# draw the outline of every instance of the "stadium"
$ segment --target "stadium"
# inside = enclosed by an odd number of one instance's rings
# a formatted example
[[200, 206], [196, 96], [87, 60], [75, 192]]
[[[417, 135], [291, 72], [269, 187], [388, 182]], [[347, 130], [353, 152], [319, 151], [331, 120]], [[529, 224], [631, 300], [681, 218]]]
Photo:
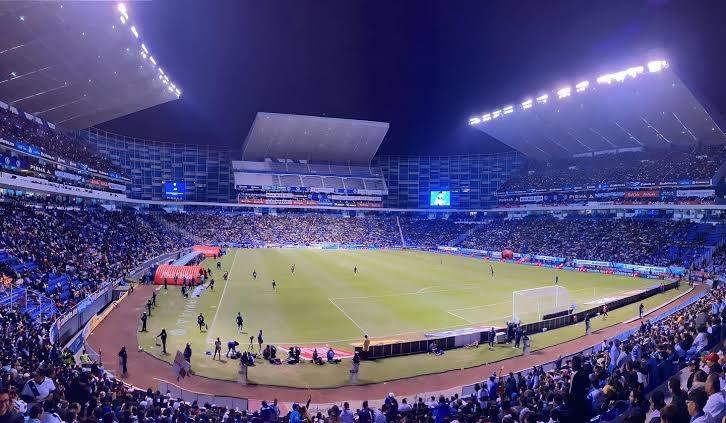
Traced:
[[[726, 135], [721, 128], [724, 100], [714, 88], [709, 98], [687, 59], [690, 40], [669, 44], [670, 20], [682, 6], [655, 2], [637, 10], [639, 31], [621, 15], [622, 38], [580, 26], [582, 59], [555, 32], [545, 40], [535, 33], [510, 40], [516, 50], [555, 45], [545, 53], [533, 51], [532, 61], [510, 57], [491, 45], [483, 59], [468, 55], [474, 46], [464, 35], [483, 37], [523, 18], [516, 11], [489, 5], [437, 6], [409, 13], [403, 6], [291, 5], [80, 1], [58, 2], [10, 1], [0, 3], [0, 357], [0, 422], [399, 422], [726, 422], [726, 225]], [[654, 44], [618, 55], [612, 46], [629, 39]], [[566, 16], [595, 28], [606, 11]], [[473, 18], [498, 13], [502, 21], [485, 30]], [[688, 30], [716, 40], [712, 28], [698, 25]], [[543, 56], [570, 57], [567, 67]], [[701, 58], [722, 71], [722, 58]], [[375, 23], [375, 29], [356, 29], [364, 22]], [[535, 63], [551, 70], [537, 75]], [[533, 28], [545, 22], [531, 16]]]

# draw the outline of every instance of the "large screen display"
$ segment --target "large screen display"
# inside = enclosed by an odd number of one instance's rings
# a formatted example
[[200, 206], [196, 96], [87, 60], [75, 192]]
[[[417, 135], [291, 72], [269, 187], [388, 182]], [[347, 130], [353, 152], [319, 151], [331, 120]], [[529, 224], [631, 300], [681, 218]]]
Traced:
[[186, 187], [185, 182], [164, 182], [164, 191], [166, 199], [177, 200], [183, 200], [185, 196], [186, 191]]
[[450, 206], [450, 191], [430, 191], [430, 206]]

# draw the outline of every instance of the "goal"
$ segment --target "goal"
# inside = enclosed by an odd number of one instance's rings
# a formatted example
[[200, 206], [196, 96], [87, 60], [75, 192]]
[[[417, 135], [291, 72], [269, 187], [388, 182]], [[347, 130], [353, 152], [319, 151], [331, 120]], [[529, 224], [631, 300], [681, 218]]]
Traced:
[[571, 306], [570, 296], [568, 290], [561, 286], [546, 286], [544, 287], [523, 290], [513, 291], [513, 309], [512, 314], [514, 321], [525, 322], [531, 322], [540, 320], [544, 315], [568, 310]]

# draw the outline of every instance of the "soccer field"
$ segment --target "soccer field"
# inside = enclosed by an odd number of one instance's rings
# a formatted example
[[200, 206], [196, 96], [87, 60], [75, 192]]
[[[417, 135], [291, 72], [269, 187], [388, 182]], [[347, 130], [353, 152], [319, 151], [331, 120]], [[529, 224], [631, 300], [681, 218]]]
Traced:
[[[159, 291], [158, 305], [149, 321], [149, 333], [140, 335], [140, 344], [152, 354], [160, 355], [153, 338], [163, 326], [169, 333], [168, 350], [172, 353], [189, 341], [194, 351], [192, 363], [196, 373], [224, 379], [236, 379], [235, 361], [214, 362], [204, 352], [213, 348], [213, 341], [219, 336], [224, 346], [229, 339], [238, 340], [241, 350], [248, 346], [250, 337], [263, 330], [265, 342], [281, 346], [330, 346], [352, 352], [352, 343], [361, 341], [364, 333], [373, 339], [400, 340], [421, 338], [424, 332], [481, 325], [503, 326], [512, 315], [512, 291], [552, 285], [557, 274], [560, 284], [570, 292], [570, 300], [577, 303], [581, 309], [590, 307], [584, 303], [652, 286], [656, 282], [644, 279], [575, 272], [415, 251], [373, 250], [252, 249], [231, 249], [223, 259], [221, 271], [209, 259], [202, 266], [212, 268], [216, 283], [214, 290], [204, 290], [200, 297], [184, 299], [177, 287]], [[461, 356], [455, 363], [448, 360], [432, 364], [426, 355], [378, 360], [370, 379], [362, 378], [361, 382], [374, 382], [479, 364], [511, 356], [520, 351], [489, 351], [482, 349], [448, 351], [446, 357]], [[258, 383], [295, 386], [339, 386], [346, 383], [349, 365], [301, 366], [273, 366], [265, 363], [252, 369], [250, 379]], [[533, 349], [558, 343], [582, 333], [582, 328], [571, 327], [533, 336]], [[613, 317], [605, 322], [594, 322], [594, 330], [632, 317], [637, 313], [635, 305], [610, 313]], [[668, 292], [647, 300], [647, 308], [662, 303], [677, 293]], [[196, 325], [196, 316], [202, 312], [210, 329], [201, 333]], [[244, 332], [238, 333], [235, 317], [240, 311], [244, 318]], [[223, 270], [229, 270], [229, 280], [225, 283], [222, 279]], [[279, 347], [278, 356], [284, 360], [287, 351]], [[490, 275], [489, 265], [494, 267], [495, 276]], [[273, 278], [277, 284], [276, 291], [271, 287]], [[170, 361], [174, 354], [160, 357]], [[293, 275], [289, 268], [294, 264], [296, 269]]]

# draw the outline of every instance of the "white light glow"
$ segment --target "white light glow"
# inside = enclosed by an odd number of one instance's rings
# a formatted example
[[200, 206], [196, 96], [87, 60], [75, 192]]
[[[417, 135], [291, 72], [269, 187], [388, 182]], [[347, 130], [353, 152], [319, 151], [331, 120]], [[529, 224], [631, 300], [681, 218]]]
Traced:
[[153, 57], [154, 56], [149, 56], [149, 59], [155, 66], [157, 63]]
[[623, 82], [627, 76], [634, 78], [638, 75], [644, 72], [644, 66], [638, 66], [636, 67], [632, 67], [625, 70], [613, 73], [602, 75], [597, 78], [597, 82], [603, 84], [603, 83], [608, 84], [612, 83], [614, 81]]
[[140, 37], [139, 36], [138, 32], [135, 27], [136, 26], [132, 26], [131, 28], [131, 32], [133, 33], [136, 38]]
[[571, 95], [571, 87], [566, 87], [559, 89], [557, 92], [558, 98], [560, 99], [568, 97]]
[[161, 75], [159, 75], [159, 79], [162, 80], [163, 80], [163, 76]]
[[528, 99], [521, 103], [522, 106], [524, 110], [531, 108], [533, 104], [533, 100], [532, 99]]
[[503, 108], [503, 113], [504, 115], [509, 114], [513, 112], [513, 106], [510, 105]]
[[176, 89], [175, 85], [172, 83], [171, 82], [170, 86], [172, 89]]
[[144, 51], [144, 52], [148, 54], [149, 52], [146, 46], [142, 43], [141, 46]]
[[120, 17], [120, 21], [124, 24], [126, 23], [126, 19], [122, 14]]
[[490, 121], [492, 119], [491, 114], [484, 114], [482, 117], [482, 121], [485, 122]]
[[181, 94], [181, 91], [179, 89], [175, 89], [175, 91], [177, 95], [178, 96], [182, 95]]
[[141, 56], [145, 59], [147, 58], [147, 54], [143, 52], [141, 52]]
[[501, 116], [502, 112], [501, 110], [497, 110], [492, 113], [492, 118], [495, 119]]
[[481, 121], [482, 120], [477, 117], [472, 117], [474, 118], [470, 118], [469, 123], [471, 125], [475, 125], [480, 123]]
[[650, 73], [653, 73], [661, 71], [663, 69], [667, 68], [668, 66], [667, 62], [664, 60], [660, 60], [656, 61], [651, 61], [647, 63], [647, 66]]
[[548, 98], [548, 94], [544, 94], [537, 97], [536, 100], [539, 104], [544, 104], [547, 102]]
[[168, 87], [168, 89], [170, 92], [174, 92], [173, 88], [171, 87], [172, 86]]
[[126, 16], [128, 16], [127, 9], [124, 3], [119, 3], [117, 7], [117, 10], [122, 14]]
[[581, 92], [586, 90], [589, 85], [589, 81], [583, 81], [578, 83], [577, 83], [575, 87], [576, 88], [576, 92]]

